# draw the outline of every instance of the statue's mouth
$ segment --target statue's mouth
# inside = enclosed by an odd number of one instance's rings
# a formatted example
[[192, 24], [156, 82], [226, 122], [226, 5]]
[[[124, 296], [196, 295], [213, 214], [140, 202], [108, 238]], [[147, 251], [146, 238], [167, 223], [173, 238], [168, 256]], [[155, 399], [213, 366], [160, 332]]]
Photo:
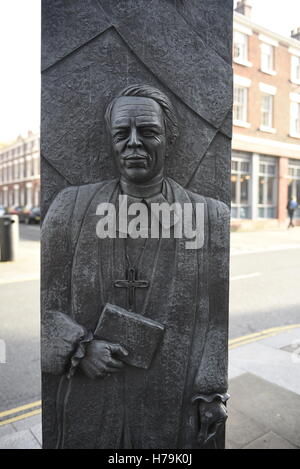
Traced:
[[148, 167], [148, 163], [152, 160], [150, 156], [146, 154], [142, 155], [138, 154], [132, 154], [127, 156], [123, 157], [123, 160], [127, 168], [146, 168]]

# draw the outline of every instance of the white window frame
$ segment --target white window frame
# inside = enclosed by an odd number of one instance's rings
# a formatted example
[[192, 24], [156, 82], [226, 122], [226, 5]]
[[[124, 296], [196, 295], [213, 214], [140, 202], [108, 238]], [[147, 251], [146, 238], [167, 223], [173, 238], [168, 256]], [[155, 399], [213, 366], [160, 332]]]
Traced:
[[[264, 132], [272, 133], [276, 133], [276, 130], [273, 125], [274, 121], [274, 96], [268, 93], [264, 93], [261, 97], [261, 121], [260, 130]], [[268, 106], [264, 104], [268, 101]], [[267, 119], [265, 120], [266, 115]]]
[[294, 93], [290, 93], [290, 101], [291, 99], [290, 108], [290, 135], [291, 137], [300, 139], [300, 94]]
[[[275, 75], [277, 74], [275, 70], [275, 46], [269, 43], [264, 42], [260, 45], [261, 51], [261, 71], [267, 74], [271, 75]], [[264, 57], [269, 57], [270, 59], [270, 63], [265, 63]], [[264, 52], [264, 51], [268, 50], [267, 49], [272, 53], [268, 54]]]
[[[232, 155], [232, 162], [237, 163], [237, 170], [231, 169], [231, 177], [237, 177], [236, 183], [237, 181], [236, 189], [237, 187], [237, 203], [232, 202], [231, 207], [237, 211], [237, 216], [235, 217], [232, 216], [233, 219], [251, 219], [252, 217], [252, 186], [251, 182], [252, 176], [252, 164], [250, 155], [239, 154], [234, 152]], [[248, 197], [248, 204], [241, 204], [241, 177], [249, 177], [250, 182], [248, 188], [249, 192]], [[242, 210], [248, 210], [249, 216], [248, 218], [243, 217], [241, 218], [241, 214]], [[242, 170], [242, 163], [245, 163], [249, 164], [249, 171]]]
[[292, 55], [291, 58], [291, 82], [295, 84], [300, 85], [300, 56]]
[[[277, 160], [271, 157], [259, 156], [258, 177], [258, 189], [259, 191], [260, 177], [264, 177], [266, 179], [273, 178], [273, 183], [272, 204], [269, 204], [267, 199], [268, 191], [267, 184], [264, 188], [264, 192], [263, 196], [264, 200], [263, 203], [260, 203], [259, 198], [259, 192], [258, 195], [258, 219], [276, 219], [278, 216], [278, 164]], [[275, 216], [271, 218], [267, 216], [259, 217], [260, 208], [264, 210], [264, 215], [267, 215], [268, 209], [275, 209]], [[275, 171], [273, 175], [269, 174], [268, 167], [274, 167]], [[267, 169], [266, 172], [261, 172], [260, 167], [263, 163]]]
[[[233, 61], [238, 64], [241, 65], [248, 67], [252, 67], [252, 63], [248, 61], [249, 42], [248, 38], [248, 34], [245, 33], [237, 30], [234, 30], [233, 39]], [[236, 47], [241, 53], [237, 56], [235, 56]]]
[[[251, 80], [246, 78], [235, 75], [234, 78], [234, 93], [233, 116], [233, 125], [239, 127], [250, 128], [251, 124], [248, 121], [248, 107], [249, 93], [248, 89], [251, 85]], [[237, 103], [235, 99], [237, 89], [243, 90], [244, 99], [243, 103]], [[242, 110], [241, 115], [237, 115], [236, 110], [236, 106], [240, 105], [242, 106]]]

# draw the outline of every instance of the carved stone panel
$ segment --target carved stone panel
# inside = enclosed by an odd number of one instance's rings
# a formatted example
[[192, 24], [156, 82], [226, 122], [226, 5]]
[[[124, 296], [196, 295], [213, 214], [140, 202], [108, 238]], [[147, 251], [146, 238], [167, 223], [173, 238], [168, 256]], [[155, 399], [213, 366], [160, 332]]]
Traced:
[[[227, 377], [229, 229], [232, 86], [231, 48], [233, 0], [43, 0], [42, 49], [42, 218], [42, 325], [43, 427], [45, 448], [224, 448], [224, 423], [226, 419]], [[203, 243], [196, 248], [186, 249], [186, 238], [165, 239], [161, 234], [164, 226], [162, 221], [158, 237], [132, 239], [122, 236], [111, 239], [100, 239], [97, 221], [101, 204], [117, 204], [124, 193], [129, 199], [129, 204], [143, 203], [147, 221], [153, 214], [151, 204], [168, 202], [183, 208], [190, 205], [192, 226], [196, 220], [198, 206], [202, 207]], [[177, 222], [174, 217], [170, 230], [174, 234]], [[139, 122], [147, 116], [147, 125]], [[207, 428], [215, 428], [210, 436]]]

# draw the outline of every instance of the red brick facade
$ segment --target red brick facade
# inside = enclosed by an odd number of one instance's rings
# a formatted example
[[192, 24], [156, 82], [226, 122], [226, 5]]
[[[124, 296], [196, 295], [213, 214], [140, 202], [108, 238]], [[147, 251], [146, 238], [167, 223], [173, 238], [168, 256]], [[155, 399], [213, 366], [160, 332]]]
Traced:
[[27, 137], [24, 138], [20, 136], [16, 141], [8, 145], [3, 146], [0, 150], [0, 204], [8, 208], [15, 206], [40, 206], [40, 142], [39, 135], [29, 132]]
[[[234, 22], [234, 57], [233, 65], [234, 71], [235, 93], [233, 139], [233, 162], [241, 157], [250, 164], [248, 177], [249, 181], [245, 181], [245, 174], [241, 174], [238, 183], [241, 187], [236, 187], [237, 172], [233, 176], [233, 225], [237, 227], [266, 226], [286, 225], [288, 194], [296, 197], [300, 205], [300, 40], [282, 37], [255, 24], [247, 17], [239, 13], [235, 13]], [[300, 225], [300, 211], [297, 210], [297, 221]], [[248, 206], [252, 208], [241, 210], [238, 206]], [[266, 177], [259, 173], [266, 170]], [[268, 161], [273, 164], [272, 168], [268, 165]]]

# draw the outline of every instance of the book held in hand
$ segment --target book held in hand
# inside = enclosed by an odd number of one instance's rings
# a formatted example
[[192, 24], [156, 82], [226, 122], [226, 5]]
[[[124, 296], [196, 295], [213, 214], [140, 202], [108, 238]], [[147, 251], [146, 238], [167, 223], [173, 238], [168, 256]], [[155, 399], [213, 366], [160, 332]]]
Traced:
[[122, 345], [129, 353], [128, 357], [121, 359], [130, 365], [140, 368], [149, 369], [155, 353], [162, 339], [165, 329], [163, 325], [155, 321], [138, 314], [126, 310], [120, 307], [107, 303], [102, 312], [97, 326], [93, 335], [98, 339]]

